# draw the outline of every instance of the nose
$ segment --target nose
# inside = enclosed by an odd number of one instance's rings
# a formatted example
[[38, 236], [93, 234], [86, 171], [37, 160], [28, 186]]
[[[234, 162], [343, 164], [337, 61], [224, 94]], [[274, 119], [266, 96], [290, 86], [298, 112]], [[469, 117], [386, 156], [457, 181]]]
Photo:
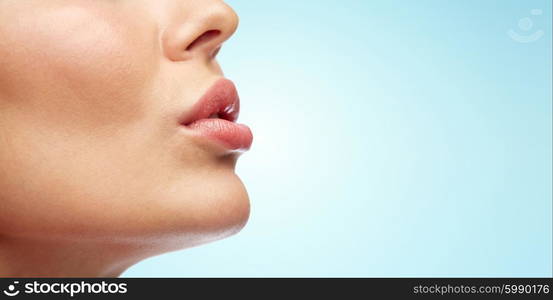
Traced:
[[198, 2], [190, 1], [187, 3], [195, 2], [194, 5], [186, 6], [181, 9], [182, 13], [175, 17], [175, 21], [164, 32], [162, 38], [162, 43], [165, 56], [172, 61], [185, 61], [200, 56], [209, 59], [214, 58], [224, 41], [231, 37], [238, 27], [238, 17], [234, 10], [222, 1], [199, 0]]

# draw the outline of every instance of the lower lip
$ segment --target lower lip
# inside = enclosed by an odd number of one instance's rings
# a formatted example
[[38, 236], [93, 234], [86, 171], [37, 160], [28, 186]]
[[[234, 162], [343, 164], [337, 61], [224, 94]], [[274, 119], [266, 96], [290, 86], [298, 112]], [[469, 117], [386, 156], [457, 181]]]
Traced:
[[221, 119], [204, 119], [193, 122], [185, 127], [200, 135], [210, 139], [218, 143], [229, 150], [236, 151], [247, 151], [251, 147], [253, 140], [253, 136], [250, 129], [245, 125], [236, 123]]

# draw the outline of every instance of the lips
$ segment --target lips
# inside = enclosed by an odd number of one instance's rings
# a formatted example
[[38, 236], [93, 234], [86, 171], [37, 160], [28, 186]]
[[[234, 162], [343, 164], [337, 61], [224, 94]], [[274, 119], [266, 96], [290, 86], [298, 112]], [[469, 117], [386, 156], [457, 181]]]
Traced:
[[233, 82], [227, 79], [220, 79], [207, 91], [193, 107], [190, 111], [186, 113], [181, 119], [180, 124], [194, 134], [210, 140], [224, 147], [225, 149], [233, 151], [247, 151], [251, 146], [253, 139], [251, 131], [246, 125], [236, 123], [239, 114], [240, 106], [240, 100], [235, 86]]

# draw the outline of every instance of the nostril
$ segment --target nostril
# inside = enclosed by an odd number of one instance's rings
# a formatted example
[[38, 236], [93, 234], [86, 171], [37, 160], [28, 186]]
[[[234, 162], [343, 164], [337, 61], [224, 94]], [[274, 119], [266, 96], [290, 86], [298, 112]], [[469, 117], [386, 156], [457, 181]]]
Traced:
[[200, 36], [193, 41], [186, 49], [186, 51], [190, 51], [194, 48], [203, 44], [205, 44], [209, 42], [221, 34], [221, 31], [217, 30], [210, 30], [205, 32]]

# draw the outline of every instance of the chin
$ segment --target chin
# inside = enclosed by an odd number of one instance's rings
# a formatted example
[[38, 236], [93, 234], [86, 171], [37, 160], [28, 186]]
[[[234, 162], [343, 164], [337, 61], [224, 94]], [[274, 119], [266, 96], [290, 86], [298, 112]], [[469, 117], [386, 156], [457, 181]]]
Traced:
[[207, 242], [221, 239], [236, 234], [241, 231], [248, 221], [250, 214], [250, 203], [248, 194], [244, 186], [238, 177], [233, 177], [235, 179], [224, 184], [229, 186], [210, 194], [200, 206], [201, 211], [198, 211], [197, 224], [199, 229], [198, 233], [203, 235]]
[[162, 251], [172, 251], [196, 246], [219, 240], [236, 234], [244, 228], [250, 216], [250, 203], [248, 194], [240, 179], [234, 174], [220, 174], [213, 176], [209, 176], [209, 181], [205, 178], [197, 178], [192, 192], [189, 185], [176, 189], [157, 206], [157, 215], [151, 224], [142, 224], [149, 227], [144, 229], [156, 244], [164, 240], [166, 248]]

